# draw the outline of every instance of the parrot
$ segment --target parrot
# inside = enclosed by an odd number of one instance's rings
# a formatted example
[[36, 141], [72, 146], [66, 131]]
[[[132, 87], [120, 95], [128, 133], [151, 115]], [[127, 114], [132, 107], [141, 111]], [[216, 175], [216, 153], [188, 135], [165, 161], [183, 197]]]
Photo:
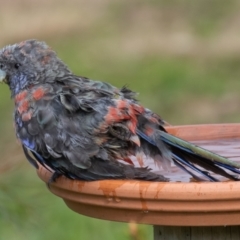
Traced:
[[[118, 88], [106, 82], [92, 80], [86, 77], [75, 75], [68, 67], [45, 42], [34, 39], [24, 41], [3, 47], [0, 51], [0, 81], [8, 85], [15, 105], [14, 110], [14, 121], [16, 136], [22, 147], [27, 160], [37, 169], [41, 165], [53, 173], [48, 183], [54, 182], [61, 176], [75, 180], [92, 181], [110, 179], [129, 179], [165, 182], [170, 181], [164, 174], [172, 164], [181, 169], [198, 181], [205, 181], [218, 182], [220, 176], [231, 180], [238, 181], [240, 164], [172, 135], [166, 131], [166, 123], [160, 116], [140, 104], [136, 97], [136, 93], [125, 86]], [[156, 173], [143, 162], [147, 159], [151, 159], [159, 169], [163, 169], [163, 174]], [[136, 158], [137, 164], [131, 159]]]

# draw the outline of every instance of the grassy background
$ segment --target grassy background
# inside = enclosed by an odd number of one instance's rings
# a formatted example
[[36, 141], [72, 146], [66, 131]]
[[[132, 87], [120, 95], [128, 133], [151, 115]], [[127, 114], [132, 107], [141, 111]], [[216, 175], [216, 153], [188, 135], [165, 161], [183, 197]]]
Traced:
[[[186, 124], [228, 122], [239, 122], [240, 116], [239, 106], [240, 100], [239, 92], [240, 88], [240, 33], [239, 29], [240, 17], [240, 5], [237, 0], [179, 1], [175, 0], [161, 1], [152, 0], [148, 1], [139, 0], [125, 1], [96, 0], [84, 1], [71, 0], [67, 1], [59, 0], [24, 0], [18, 1], [0, 0], [1, 4], [0, 13], [0, 27], [1, 31], [0, 46], [31, 38], [36, 38], [47, 41], [76, 74], [87, 76], [93, 79], [106, 81], [120, 87], [126, 84], [132, 89], [140, 93], [139, 100], [146, 106], [158, 113], [166, 120], [172, 124]], [[25, 159], [15, 139], [12, 121], [13, 104], [9, 98], [9, 92], [6, 86], [0, 86], [0, 112], [1, 116], [0, 133], [0, 148], [1, 152], [0, 175], [0, 239], [30, 239], [34, 240], [47, 239], [71, 240], [80, 239], [120, 239], [137, 239], [132, 236], [129, 224], [98, 220], [78, 215], [68, 209], [60, 199], [50, 194], [44, 184], [39, 180], [34, 171]], [[153, 239], [151, 226], [140, 225], [137, 230], [138, 240]]]

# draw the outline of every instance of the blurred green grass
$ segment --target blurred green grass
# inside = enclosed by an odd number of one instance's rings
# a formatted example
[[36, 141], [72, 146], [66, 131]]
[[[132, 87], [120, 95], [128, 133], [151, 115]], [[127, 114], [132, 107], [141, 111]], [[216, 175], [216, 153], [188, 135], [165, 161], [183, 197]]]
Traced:
[[[67, 63], [74, 73], [95, 79], [109, 82], [119, 87], [126, 85], [136, 92], [140, 93], [138, 97], [142, 104], [150, 108], [161, 115], [165, 120], [174, 125], [203, 123], [230, 122], [239, 122], [240, 116], [239, 110], [240, 66], [239, 43], [231, 39], [238, 39], [238, 21], [239, 5], [236, 0], [227, 1], [179, 1], [175, 0], [167, 1], [118, 1], [114, 2], [106, 0], [101, 3], [93, 0], [87, 3], [82, 1], [73, 1], [66, 2], [53, 0], [38, 2], [23, 1], [3, 1], [6, 7], [0, 9], [1, 44], [13, 43], [25, 38], [37, 38], [47, 41], [58, 53], [61, 58]], [[0, 110], [1, 116], [0, 133], [0, 149], [2, 156], [0, 167], [0, 239], [31, 239], [35, 240], [46, 239], [107, 239], [131, 239], [128, 224], [112, 222], [94, 219], [79, 215], [69, 210], [65, 205], [62, 200], [51, 194], [46, 187], [38, 178], [35, 172], [25, 159], [15, 139], [12, 121], [13, 104], [9, 98], [10, 94], [6, 86], [0, 86]], [[153, 239], [151, 226], [140, 225], [138, 229], [139, 240]], [[42, 13], [45, 9], [49, 15], [45, 14], [43, 22]], [[230, 37], [225, 39], [226, 32]]]
[[[105, 81], [119, 87], [126, 85], [133, 90], [139, 93], [138, 98], [143, 104], [159, 114], [165, 119], [172, 124], [185, 124], [233, 122], [239, 119], [238, 105], [240, 98], [238, 92], [240, 85], [240, 71], [239, 67], [240, 61], [240, 56], [221, 57], [214, 59], [208, 59], [204, 58], [200, 59], [189, 56], [162, 56], [152, 53], [136, 59], [135, 57], [126, 59], [118, 58], [101, 53], [95, 57], [87, 51], [91, 48], [91, 42], [82, 48], [76, 36], [74, 42], [72, 38], [69, 44], [67, 39], [56, 46], [62, 59], [66, 62], [74, 72], [80, 75], [87, 76], [93, 79]], [[71, 46], [68, 48], [64, 48], [62, 44]]]

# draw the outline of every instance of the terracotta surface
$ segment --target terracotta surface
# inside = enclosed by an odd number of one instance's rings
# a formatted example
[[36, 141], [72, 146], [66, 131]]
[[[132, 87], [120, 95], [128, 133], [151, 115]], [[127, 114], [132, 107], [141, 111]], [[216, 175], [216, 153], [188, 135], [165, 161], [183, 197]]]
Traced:
[[[109, 220], [126, 222], [133, 221], [140, 223], [156, 225], [183, 226], [211, 226], [234, 225], [240, 225], [240, 182], [224, 182], [212, 183], [208, 182], [172, 183], [159, 183], [139, 181], [108, 180], [91, 182], [75, 181], [61, 177], [50, 188], [51, 192], [58, 196], [63, 198], [68, 207], [81, 214], [97, 218]], [[168, 127], [168, 131], [175, 135], [188, 140], [193, 140], [231, 138], [240, 138], [240, 124], [220, 124], [218, 125], [204, 125], [180, 126]], [[52, 174], [41, 166], [37, 173], [43, 181], [47, 182]]]

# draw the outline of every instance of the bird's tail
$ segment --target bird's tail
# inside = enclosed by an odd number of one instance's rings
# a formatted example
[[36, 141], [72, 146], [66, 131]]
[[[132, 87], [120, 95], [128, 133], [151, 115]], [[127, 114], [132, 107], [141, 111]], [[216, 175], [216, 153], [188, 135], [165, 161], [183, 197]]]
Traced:
[[[232, 180], [239, 180], [238, 176], [236, 176], [240, 174], [240, 164], [232, 161], [228, 159], [188, 142], [169, 134], [163, 131], [158, 131], [152, 136], [148, 136], [140, 130], [137, 130], [137, 134], [143, 139], [152, 145], [158, 148], [163, 155], [162, 149], [163, 143], [168, 149], [169, 155], [174, 163], [179, 167], [188, 173], [193, 177], [198, 180], [209, 180], [214, 182], [219, 181], [215, 175], [220, 175]], [[214, 173], [214, 176], [211, 174]]]

